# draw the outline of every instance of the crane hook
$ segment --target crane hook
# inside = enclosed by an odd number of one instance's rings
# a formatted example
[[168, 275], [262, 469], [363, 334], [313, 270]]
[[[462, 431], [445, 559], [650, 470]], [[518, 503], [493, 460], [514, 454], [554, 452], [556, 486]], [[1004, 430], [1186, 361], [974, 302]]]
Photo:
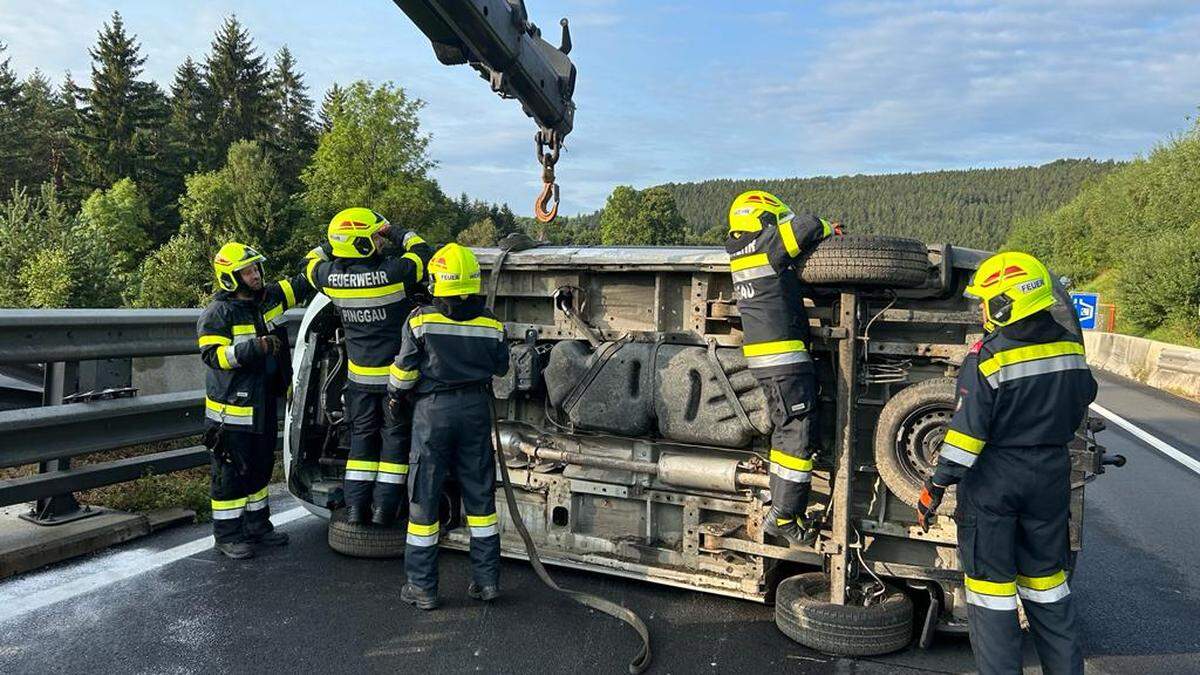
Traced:
[[545, 223], [550, 223], [556, 218], [559, 206], [559, 186], [553, 182], [544, 182], [543, 188], [535, 202], [534, 209], [536, 219], [540, 222]]
[[551, 223], [557, 216], [559, 206], [560, 190], [555, 178], [555, 165], [559, 157], [561, 146], [561, 139], [551, 130], [541, 130], [535, 136], [537, 158], [542, 168], [542, 177], [543, 187], [534, 205], [535, 216], [538, 221], [544, 223]]

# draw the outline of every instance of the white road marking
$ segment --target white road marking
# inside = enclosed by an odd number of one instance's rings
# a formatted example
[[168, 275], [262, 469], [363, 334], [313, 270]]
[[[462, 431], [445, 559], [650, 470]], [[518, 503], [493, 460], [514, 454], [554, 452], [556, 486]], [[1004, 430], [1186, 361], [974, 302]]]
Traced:
[[1090, 408], [1099, 414], [1108, 419], [1147, 444], [1199, 475], [1200, 475], [1200, 462], [1158, 438], [1124, 418], [1096, 403], [1091, 403]]
[[[104, 557], [95, 562], [99, 569], [62, 584], [40, 589], [21, 595], [19, 589], [15, 594], [8, 592], [0, 608], [0, 623], [55, 603], [71, 599], [125, 579], [145, 573], [212, 548], [214, 539], [210, 535], [158, 552], [150, 552], [132, 557], [121, 555], [115, 565], [106, 564], [108, 560]], [[272, 516], [271, 520], [276, 526], [280, 526], [310, 514], [304, 507], [296, 507]]]

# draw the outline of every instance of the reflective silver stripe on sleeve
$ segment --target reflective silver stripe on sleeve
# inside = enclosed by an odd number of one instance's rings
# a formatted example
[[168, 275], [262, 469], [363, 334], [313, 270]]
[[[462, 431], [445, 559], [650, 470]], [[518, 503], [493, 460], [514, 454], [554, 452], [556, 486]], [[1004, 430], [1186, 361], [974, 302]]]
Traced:
[[784, 353], [758, 356], [751, 356], [746, 358], [748, 364], [750, 368], [763, 368], [794, 364], [811, 362], [811, 357], [807, 351], [797, 351]]
[[389, 375], [387, 382], [391, 388], [399, 390], [405, 390], [410, 389], [416, 386], [418, 380], [414, 379], [410, 380], [403, 380]]
[[484, 526], [470, 526], [470, 535], [474, 538], [481, 538], [499, 535], [498, 527], [497, 523]]
[[943, 443], [939, 455], [966, 467], [971, 467], [979, 456], [947, 443]]
[[410, 545], [421, 547], [428, 547], [437, 546], [439, 535], [438, 533], [427, 535], [420, 535], [409, 532], [407, 535], [406, 542]]
[[1016, 611], [1017, 607], [1017, 599], [1016, 595], [1006, 596], [995, 596], [978, 593], [968, 588], [965, 591], [967, 603], [993, 610], [1008, 611]]
[[397, 484], [405, 484], [407, 478], [406, 474], [398, 474], [380, 471], [375, 477], [375, 481], [380, 483]]
[[1071, 370], [1087, 370], [1088, 366], [1083, 355], [1073, 354], [1069, 354], [1032, 361], [1027, 361], [1004, 365], [998, 371], [988, 378], [990, 382], [992, 377], [996, 378], [997, 383], [1001, 383], [1032, 376]]
[[503, 332], [494, 328], [483, 326], [469, 326], [431, 322], [427, 322], [412, 328], [413, 336], [419, 337], [429, 334], [449, 335], [467, 337], [476, 337], [503, 340]]
[[1068, 585], [1066, 581], [1052, 588], [1043, 590], [1038, 590], [1025, 587], [1018, 584], [1017, 591], [1021, 598], [1030, 601], [1043, 604], [1055, 602], [1067, 597], [1070, 593]]
[[256, 334], [252, 333], [241, 333], [243, 334], [234, 335], [232, 340], [232, 344], [235, 345], [245, 342], [253, 341], [257, 336]]
[[373, 482], [376, 480], [377, 472], [372, 471], [354, 470], [347, 470], [344, 475], [346, 480]]
[[222, 422], [228, 425], [253, 426], [253, 416], [241, 416], [228, 413], [223, 414], [216, 410], [206, 409], [206, 418], [218, 422]]
[[403, 290], [376, 297], [360, 298], [344, 298], [330, 297], [330, 299], [338, 308], [369, 308], [387, 305], [403, 301], [406, 293]]
[[748, 281], [760, 278], [775, 276], [775, 272], [769, 265], [765, 265], [737, 271], [731, 273], [732, 280], [736, 283]]
[[[225, 356], [231, 367], [238, 367], [239, 363], [236, 356], [235, 345], [230, 345], [223, 348], [225, 352]], [[241, 336], [234, 337], [235, 344]]]
[[233, 509], [214, 509], [211, 516], [213, 520], [227, 520], [236, 519], [242, 516], [244, 509], [243, 507], [238, 507]]
[[811, 473], [806, 471], [800, 471], [788, 468], [776, 463], [771, 464], [770, 472], [789, 482], [800, 483], [808, 483], [811, 479]]
[[265, 498], [257, 501], [247, 501], [245, 508], [246, 511], [256, 511], [261, 510], [266, 508], [268, 504], [267, 500]]

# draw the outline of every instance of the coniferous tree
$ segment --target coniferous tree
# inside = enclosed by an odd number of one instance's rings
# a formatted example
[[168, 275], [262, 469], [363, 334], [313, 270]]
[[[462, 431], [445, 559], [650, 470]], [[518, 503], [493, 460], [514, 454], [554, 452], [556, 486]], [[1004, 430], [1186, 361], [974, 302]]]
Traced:
[[23, 180], [23, 174], [28, 161], [25, 104], [21, 85], [10, 65], [10, 59], [5, 56], [6, 46], [0, 42], [0, 131], [0, 197], [7, 197], [16, 182]]
[[[171, 108], [168, 129], [171, 137], [175, 172], [182, 177], [204, 168], [205, 148], [209, 141], [209, 133], [205, 122], [212, 117], [206, 107], [210, 100], [201, 70], [189, 56], [176, 70], [175, 78], [170, 88]], [[182, 190], [182, 181], [178, 186]]]
[[210, 126], [210, 140], [207, 145], [209, 166], [219, 165], [223, 161], [230, 146], [237, 140], [269, 139], [271, 128], [271, 105], [266, 61], [257, 51], [249, 33], [234, 16], [229, 16], [215, 35], [205, 66], [205, 80], [210, 98], [208, 109], [212, 114]]
[[316, 146], [316, 136], [312, 114], [313, 103], [307, 94], [307, 87], [303, 81], [303, 75], [296, 70], [296, 62], [289, 49], [285, 46], [276, 54], [271, 80], [271, 95], [274, 115], [271, 145], [275, 153], [280, 176], [289, 192], [299, 192], [302, 187], [298, 177], [310, 159]]
[[334, 118], [341, 112], [345, 101], [346, 91], [335, 82], [326, 92], [319, 112], [318, 123], [320, 132], [324, 133], [332, 130]]
[[37, 185], [49, 181], [61, 190], [67, 165], [70, 143], [67, 133], [71, 125], [72, 110], [67, 107], [62, 98], [43, 74], [36, 70], [22, 83], [22, 95], [24, 102], [27, 164], [21, 176], [22, 182], [29, 185]]
[[167, 99], [155, 83], [138, 80], [145, 62], [135, 37], [127, 33], [119, 13], [115, 12], [101, 31], [96, 46], [89, 51], [93, 61], [90, 87], [77, 87], [73, 95], [79, 99], [76, 117], [75, 147], [79, 155], [78, 168], [72, 174], [79, 198], [86, 196], [96, 189], [105, 189], [123, 178], [132, 178], [148, 198], [157, 221], [165, 227], [164, 214], [172, 208], [170, 190], [164, 183], [160, 164], [163, 141], [162, 132], [167, 116]]

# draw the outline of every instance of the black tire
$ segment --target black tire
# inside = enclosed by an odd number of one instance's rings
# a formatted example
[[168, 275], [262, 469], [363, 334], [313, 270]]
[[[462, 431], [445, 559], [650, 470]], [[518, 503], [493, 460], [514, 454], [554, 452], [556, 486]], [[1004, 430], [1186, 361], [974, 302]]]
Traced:
[[[890, 399], [881, 411], [877, 423], [874, 446], [876, 468], [889, 490], [905, 503], [915, 508], [925, 480], [930, 477], [935, 469], [940, 446], [956, 405], [957, 385], [955, 379], [942, 377], [925, 380], [905, 388]], [[952, 515], [955, 507], [955, 491], [952, 487], [946, 494], [938, 510], [939, 514]]]
[[801, 280], [808, 284], [911, 288], [922, 286], [928, 280], [930, 267], [927, 246], [919, 241], [905, 238], [860, 234], [849, 234], [825, 239], [799, 259], [797, 267]]
[[344, 512], [340, 510], [335, 512], [329, 523], [328, 534], [328, 543], [331, 549], [344, 555], [361, 558], [398, 558], [404, 555], [406, 539], [406, 527], [404, 521], [387, 528], [373, 526], [350, 524], [345, 521]]
[[842, 656], [872, 656], [901, 650], [911, 642], [913, 631], [913, 603], [904, 593], [888, 588], [882, 601], [865, 607], [858, 605], [836, 605], [829, 602], [830, 588], [829, 580], [824, 573], [816, 572], [793, 576], [781, 582], [776, 591], [775, 618], [777, 627], [791, 639], [805, 646], [824, 653]]

